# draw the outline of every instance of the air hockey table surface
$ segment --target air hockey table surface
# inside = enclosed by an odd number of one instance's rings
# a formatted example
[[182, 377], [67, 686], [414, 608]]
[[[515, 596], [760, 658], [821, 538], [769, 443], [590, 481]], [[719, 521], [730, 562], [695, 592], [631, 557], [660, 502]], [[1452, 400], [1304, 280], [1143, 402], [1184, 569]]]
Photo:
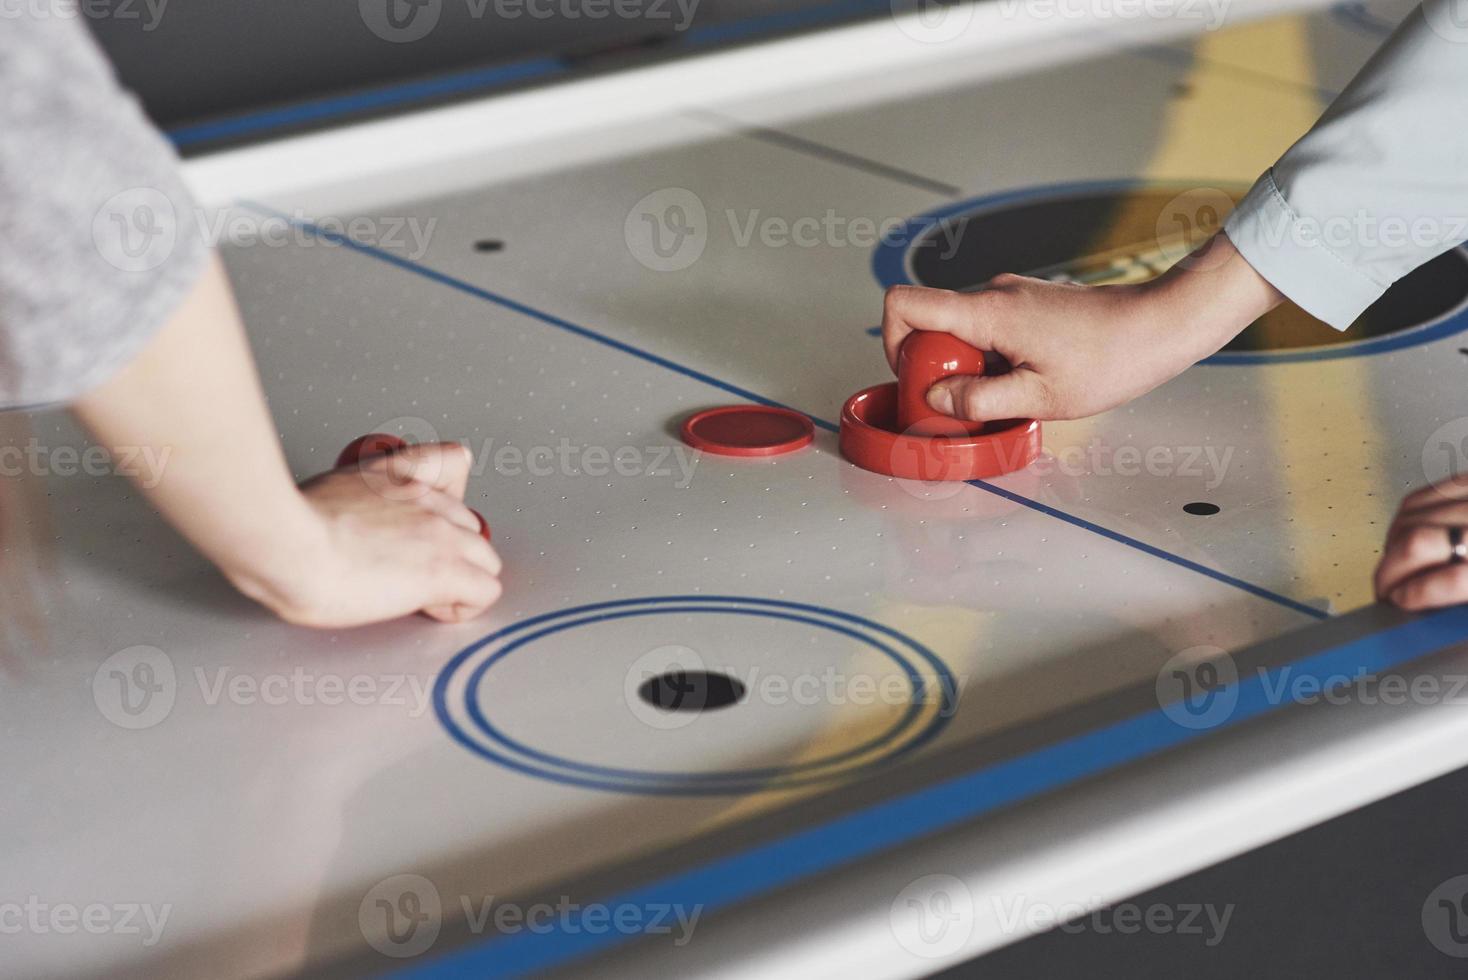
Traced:
[[[367, 430], [467, 442], [477, 455], [469, 502], [488, 515], [507, 568], [505, 598], [484, 620], [450, 628], [414, 619], [335, 634], [287, 628], [238, 597], [153, 516], [122, 477], [70, 477], [53, 449], [86, 443], [61, 413], [4, 418], [5, 444], [51, 446], [56, 472], [6, 480], [2, 707], [8, 741], [0, 876], [6, 969], [21, 975], [585, 975], [919, 976], [1468, 763], [1468, 722], [1453, 708], [1468, 646], [1468, 613], [1409, 618], [1370, 604], [1369, 573], [1398, 497], [1457, 468], [1468, 426], [1459, 416], [1468, 267], [1455, 251], [1341, 337], [1285, 314], [1135, 404], [1083, 422], [1046, 425], [1047, 456], [1029, 470], [974, 484], [913, 484], [854, 469], [837, 452], [833, 425], [843, 399], [886, 375], [875, 333], [883, 286], [908, 280], [968, 289], [1003, 268], [1102, 282], [1154, 274], [1320, 113], [1408, 5], [1239, 5], [1225, 24], [1029, 17], [1001, 4], [964, 8], [960, 31], [900, 17], [600, 80], [422, 112], [200, 157], [187, 164], [228, 263], [292, 468], [304, 478]], [[789, 405], [815, 420], [815, 445], [768, 461], [693, 455], [675, 434], [689, 412], [728, 401]], [[720, 672], [743, 686], [738, 703], [696, 714], [647, 703], [647, 682], [678, 669]]]

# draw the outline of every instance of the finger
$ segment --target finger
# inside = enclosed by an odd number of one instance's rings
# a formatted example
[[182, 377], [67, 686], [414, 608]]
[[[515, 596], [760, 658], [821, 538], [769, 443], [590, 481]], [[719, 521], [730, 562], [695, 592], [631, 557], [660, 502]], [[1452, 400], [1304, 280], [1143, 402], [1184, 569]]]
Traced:
[[1006, 374], [994, 376], [956, 376], [939, 381], [930, 388], [927, 396], [928, 404], [935, 410], [960, 419], [977, 422], [1025, 418], [1049, 419], [1055, 417], [1052, 408], [1053, 401], [1041, 377], [1030, 369], [1017, 369]]
[[982, 350], [992, 349], [991, 332], [980, 323], [987, 304], [983, 294], [962, 294], [948, 290], [909, 286], [894, 286], [889, 289], [884, 300], [883, 331], [884, 352], [894, 373], [897, 369], [898, 351], [902, 343], [914, 329], [949, 333]]
[[495, 548], [480, 535], [476, 526], [470, 539], [463, 541], [461, 553], [462, 557], [493, 575], [497, 577], [502, 573], [503, 569], [502, 561]]
[[1390, 535], [1375, 575], [1375, 586], [1378, 597], [1388, 597], [1407, 580], [1430, 568], [1447, 563], [1453, 556], [1447, 528], [1441, 525], [1421, 524]]
[[479, 616], [498, 600], [503, 592], [499, 579], [471, 561], [444, 562], [435, 581], [436, 600], [424, 607], [425, 614], [443, 622], [462, 622]]
[[458, 499], [445, 492], [435, 490], [424, 494], [417, 498], [417, 502], [427, 510], [447, 520], [456, 527], [472, 532], [478, 537], [479, 523], [473, 511]]
[[473, 456], [468, 449], [460, 443], [443, 442], [414, 445], [380, 458], [374, 464], [385, 469], [395, 482], [415, 482], [422, 483], [462, 500], [466, 491]]
[[1442, 482], [1417, 490], [1405, 498], [1401, 506], [1401, 514], [1419, 511], [1442, 503], [1463, 500], [1468, 500], [1468, 474], [1455, 476]]
[[471, 527], [435, 515], [423, 514], [423, 525], [412, 532], [415, 538], [429, 547], [428, 558], [438, 561], [467, 561], [496, 576], [502, 572], [502, 562], [496, 550], [480, 533], [478, 522], [474, 517], [473, 512], [469, 511], [469, 520], [473, 523]]
[[1425, 525], [1436, 525], [1440, 527], [1455, 526], [1468, 526], [1468, 499], [1458, 501], [1440, 500], [1435, 504], [1424, 504], [1410, 511], [1403, 509], [1396, 517], [1388, 533], [1389, 539], [1406, 532], [1414, 527]]
[[1390, 601], [1402, 608], [1416, 611], [1446, 607], [1463, 603], [1468, 600], [1468, 564], [1450, 564], [1436, 567], [1423, 572], [1399, 585], [1388, 594]]

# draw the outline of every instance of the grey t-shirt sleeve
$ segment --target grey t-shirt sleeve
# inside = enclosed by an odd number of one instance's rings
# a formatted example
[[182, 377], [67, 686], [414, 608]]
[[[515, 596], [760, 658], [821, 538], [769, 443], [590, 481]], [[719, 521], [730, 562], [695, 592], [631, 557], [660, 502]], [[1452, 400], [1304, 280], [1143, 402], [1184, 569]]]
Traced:
[[1345, 329], [1398, 278], [1468, 238], [1468, 22], [1461, 19], [1454, 0], [1428, 0], [1411, 14], [1307, 134], [1264, 174], [1230, 217], [1224, 229], [1246, 260], [1264, 277], [1299, 306], [1338, 329]]
[[172, 148], [144, 116], [135, 99], [122, 90], [85, 25], [62, 5], [27, 4], [0, 29], [0, 408], [68, 402], [104, 381], [139, 353], [199, 278], [208, 249]]

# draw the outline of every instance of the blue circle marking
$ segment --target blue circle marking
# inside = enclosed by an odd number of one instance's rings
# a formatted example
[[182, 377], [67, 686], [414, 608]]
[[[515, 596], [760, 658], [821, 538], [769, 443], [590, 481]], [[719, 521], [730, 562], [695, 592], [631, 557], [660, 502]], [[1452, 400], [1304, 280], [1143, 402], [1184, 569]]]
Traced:
[[[498, 650], [475, 668], [468, 681], [467, 710], [476, 724], [489, 738], [525, 755], [559, 767], [621, 778], [644, 780], [693, 779], [715, 781], [756, 778], [771, 779], [810, 769], [822, 769], [881, 747], [898, 737], [915, 721], [923, 707], [922, 696], [926, 682], [908, 660], [885, 644], [849, 628], [810, 617], [772, 610], [727, 608], [719, 606], [681, 606], [674, 610], [656, 608], [606, 613], [558, 623], [517, 639]], [[787, 767], [755, 768], [687, 774], [597, 766], [579, 762], [530, 748], [501, 731], [485, 716], [481, 701], [472, 695], [480, 688], [484, 675], [489, 668], [520, 647], [551, 634], [587, 624], [655, 614], [662, 612], [749, 615], [800, 622], [842, 634], [873, 647], [897, 663], [902, 669], [909, 683], [911, 692], [905, 712], [888, 730], [859, 745], [835, 754]]]
[[[1125, 179], [1063, 183], [1006, 191], [953, 203], [914, 217], [884, 235], [872, 255], [872, 273], [881, 287], [917, 284], [912, 265], [914, 249], [929, 245], [928, 231], [947, 222], [966, 219], [1028, 201], [1052, 200], [1137, 189], [1187, 189], [1200, 185], [1175, 182]], [[1434, 319], [1387, 335], [1317, 347], [1267, 351], [1223, 351], [1198, 362], [1205, 366], [1226, 366], [1297, 363], [1332, 360], [1385, 353], [1421, 345], [1458, 334], [1468, 328], [1468, 301]], [[1468, 248], [1458, 247], [1461, 255], [1468, 257]], [[1222, 185], [1236, 184], [1232, 180], [1216, 182]]]
[[[814, 605], [750, 597], [688, 595], [621, 600], [585, 605], [541, 615], [490, 634], [456, 655], [436, 679], [433, 702], [440, 721], [457, 742], [479, 755], [521, 773], [586, 788], [661, 795], [737, 794], [772, 788], [787, 788], [847, 777], [905, 755], [931, 739], [947, 724], [955, 708], [956, 686], [951, 670], [932, 651], [898, 631], [853, 614]], [[898, 665], [909, 685], [908, 703], [901, 717], [887, 730], [859, 745], [831, 755], [786, 766], [691, 773], [625, 769], [587, 764], [540, 751], [511, 738], [492, 723], [475, 695], [490, 667], [542, 638], [568, 629], [639, 616], [689, 613], [750, 615], [806, 624], [852, 638], [878, 651]], [[501, 643], [488, 657], [474, 665], [464, 685], [463, 706], [477, 732], [495, 744], [487, 746], [450, 713], [449, 688], [477, 653]], [[919, 672], [913, 661], [923, 662], [937, 674], [936, 686]], [[919, 726], [924, 706], [936, 699], [938, 708]], [[873, 756], [863, 763], [832, 769], [865, 755]]]

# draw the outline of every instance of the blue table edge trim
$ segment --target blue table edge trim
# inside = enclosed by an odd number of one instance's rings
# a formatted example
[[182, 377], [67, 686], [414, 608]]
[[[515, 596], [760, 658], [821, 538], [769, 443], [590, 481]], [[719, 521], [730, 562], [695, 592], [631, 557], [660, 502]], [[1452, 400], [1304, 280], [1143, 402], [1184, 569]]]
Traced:
[[[546, 56], [371, 87], [359, 91], [309, 98], [293, 103], [237, 113], [169, 128], [164, 135], [180, 150], [222, 141], [252, 138], [267, 139], [298, 127], [372, 119], [372, 114], [429, 105], [445, 99], [488, 94], [513, 85], [556, 81], [572, 76], [578, 65], [572, 58]], [[690, 54], [708, 47], [745, 42], [768, 36], [828, 26], [889, 11], [892, 0], [835, 0], [790, 11], [758, 15], [689, 28], [670, 37]]]

